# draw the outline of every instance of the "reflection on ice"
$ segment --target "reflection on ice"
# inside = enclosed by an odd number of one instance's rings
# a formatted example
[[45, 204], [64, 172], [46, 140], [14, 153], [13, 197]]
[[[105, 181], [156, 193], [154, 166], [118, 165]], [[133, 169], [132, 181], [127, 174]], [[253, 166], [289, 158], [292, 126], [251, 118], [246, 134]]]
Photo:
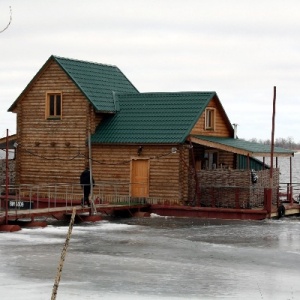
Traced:
[[79, 233], [79, 234], [83, 234], [87, 232], [98, 231], [96, 232], [109, 231], [125, 231], [132, 230], [136, 225], [118, 224], [111, 223], [107, 221], [100, 221], [102, 222], [93, 223], [86, 225], [86, 224], [74, 226], [73, 231]]
[[166, 219], [170, 218], [174, 218], [175, 217], [163, 216], [153, 213], [151, 213], [150, 216], [152, 218], [162, 218]]

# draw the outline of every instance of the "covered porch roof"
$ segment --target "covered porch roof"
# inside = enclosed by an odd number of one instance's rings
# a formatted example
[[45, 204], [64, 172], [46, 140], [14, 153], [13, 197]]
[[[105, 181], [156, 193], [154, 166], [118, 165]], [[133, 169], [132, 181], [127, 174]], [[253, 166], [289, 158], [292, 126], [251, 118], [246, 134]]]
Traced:
[[[14, 143], [15, 143], [17, 139], [17, 135], [16, 134], [8, 136], [8, 147], [9, 149], [13, 149], [14, 147]], [[5, 150], [6, 148], [6, 143], [7, 137], [2, 137], [4, 138], [0, 138], [0, 149]]]
[[[205, 136], [199, 135], [189, 135], [188, 140], [194, 143], [205, 146], [234, 153], [251, 157], [271, 157], [271, 146], [269, 145], [251, 142], [239, 139], [224, 137]], [[274, 151], [273, 156], [276, 157], [290, 157], [294, 156], [294, 151], [278, 147], [274, 147]]]

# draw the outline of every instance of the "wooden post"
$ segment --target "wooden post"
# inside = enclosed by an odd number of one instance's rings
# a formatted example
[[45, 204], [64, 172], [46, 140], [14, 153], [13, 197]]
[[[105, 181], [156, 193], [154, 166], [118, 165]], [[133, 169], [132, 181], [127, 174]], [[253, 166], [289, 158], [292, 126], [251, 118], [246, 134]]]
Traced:
[[248, 152], [247, 157], [247, 169], [250, 170], [250, 157]]
[[5, 223], [7, 226], [8, 222], [8, 204], [9, 186], [9, 173], [8, 150], [8, 146], [9, 132], [7, 128], [6, 137], [6, 182], [5, 205]]
[[93, 178], [92, 163], [92, 159], [91, 142], [91, 135], [89, 131], [88, 139], [89, 157], [89, 161], [90, 179], [90, 200], [89, 200], [91, 204], [91, 214], [96, 214], [97, 212], [94, 201], [93, 190]]
[[274, 146], [274, 141], [275, 123], [275, 117], [276, 99], [276, 88], [274, 85], [273, 107], [272, 122], [271, 143], [271, 158], [270, 175], [270, 188], [272, 188], [273, 184], [273, 164]]
[[93, 188], [92, 171], [92, 159], [91, 154], [92, 156], [91, 149], [91, 135], [89, 131], [88, 137], [88, 141], [89, 155], [89, 162], [90, 178], [90, 185], [91, 191], [90, 195], [91, 193], [91, 198], [93, 198]]
[[290, 195], [289, 193], [290, 199], [289, 199], [290, 201], [291, 206], [293, 203], [293, 185], [292, 181], [293, 183], [292, 174], [292, 157], [290, 157]]
[[272, 123], [271, 142], [271, 157], [270, 176], [269, 189], [270, 189], [268, 193], [269, 201], [267, 201], [267, 210], [269, 213], [269, 218], [271, 217], [272, 205], [272, 198], [273, 180], [273, 164], [274, 146], [274, 141], [275, 123], [276, 104], [276, 86], [274, 86], [273, 95], [273, 106]]
[[194, 154], [192, 142], [190, 140], [190, 153], [192, 157], [193, 168], [194, 174], [195, 185], [196, 199], [196, 206], [201, 206], [200, 198], [199, 183], [196, 167], [195, 159]]
[[56, 298], [58, 288], [60, 280], [64, 262], [66, 254], [70, 239], [74, 223], [76, 211], [76, 208], [73, 208], [73, 210], [69, 226], [69, 228], [65, 243], [61, 255], [61, 257], [57, 271], [57, 274], [53, 288], [51, 300], [55, 300]]

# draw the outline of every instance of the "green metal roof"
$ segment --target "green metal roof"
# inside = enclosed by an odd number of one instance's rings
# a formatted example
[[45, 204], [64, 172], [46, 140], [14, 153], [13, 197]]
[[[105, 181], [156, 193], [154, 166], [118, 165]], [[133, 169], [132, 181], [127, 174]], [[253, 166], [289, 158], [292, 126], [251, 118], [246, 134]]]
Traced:
[[113, 92], [138, 93], [138, 91], [122, 72], [115, 66], [83, 61], [59, 57], [57, 56], [52, 56], [56, 62], [60, 65], [92, 104], [95, 107], [96, 111], [107, 112], [114, 112], [117, 110], [114, 102]]
[[43, 72], [51, 61], [55, 60], [82, 92], [94, 107], [97, 112], [115, 113], [118, 109], [115, 104], [113, 95], [115, 92], [128, 93], [139, 93], [138, 91], [122, 72], [115, 66], [108, 65], [72, 59], [64, 58], [52, 55], [26, 87], [20, 95], [14, 102], [8, 110], [9, 111], [13, 111], [17, 103], [31, 86], [36, 78]]
[[97, 128], [91, 139], [92, 143], [183, 143], [209, 102], [217, 94], [214, 92], [180, 92], [176, 93], [151, 93], [129, 94], [116, 94], [115, 97], [121, 109], [114, 115], [106, 117]]
[[[191, 135], [191, 140], [200, 144], [204, 144], [207, 146], [220, 149], [244, 155], [255, 156], [259, 156], [266, 157], [271, 155], [271, 146], [266, 144], [255, 143], [247, 141], [241, 139], [237, 139], [225, 137], [219, 137], [196, 135]], [[274, 156], [294, 156], [294, 151], [278, 147], [274, 147]]]

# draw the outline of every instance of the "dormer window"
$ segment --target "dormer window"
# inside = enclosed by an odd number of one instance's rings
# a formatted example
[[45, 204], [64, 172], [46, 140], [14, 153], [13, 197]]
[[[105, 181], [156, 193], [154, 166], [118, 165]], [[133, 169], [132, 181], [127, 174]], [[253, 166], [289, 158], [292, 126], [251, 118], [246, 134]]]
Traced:
[[208, 130], [214, 130], [215, 128], [215, 109], [213, 108], [207, 108], [205, 111], [205, 129]]
[[46, 118], [49, 119], [61, 119], [62, 117], [62, 93], [60, 92], [48, 92], [46, 95]]

